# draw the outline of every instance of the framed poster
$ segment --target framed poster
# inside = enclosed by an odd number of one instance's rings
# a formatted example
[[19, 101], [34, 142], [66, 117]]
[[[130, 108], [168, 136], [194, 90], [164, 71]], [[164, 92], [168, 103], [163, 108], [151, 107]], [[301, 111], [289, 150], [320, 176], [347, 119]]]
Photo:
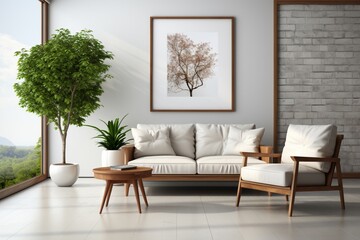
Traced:
[[234, 111], [234, 17], [150, 17], [150, 111]]

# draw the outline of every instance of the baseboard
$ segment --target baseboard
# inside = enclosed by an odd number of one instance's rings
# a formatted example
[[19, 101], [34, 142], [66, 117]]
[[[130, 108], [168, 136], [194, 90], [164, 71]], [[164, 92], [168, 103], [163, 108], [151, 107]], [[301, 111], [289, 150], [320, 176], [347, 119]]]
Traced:
[[347, 173], [342, 173], [342, 177], [345, 179], [350, 179], [348, 178], [355, 179], [360, 179], [360, 172], [349, 172]]

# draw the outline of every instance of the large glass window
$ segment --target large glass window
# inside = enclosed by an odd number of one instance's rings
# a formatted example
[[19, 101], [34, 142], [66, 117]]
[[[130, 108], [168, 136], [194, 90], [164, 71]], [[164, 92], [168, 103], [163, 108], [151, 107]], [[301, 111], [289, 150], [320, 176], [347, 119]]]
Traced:
[[17, 79], [17, 57], [14, 56], [14, 52], [24, 48], [28, 49], [32, 46], [41, 43], [41, 3], [36, 0], [18, 0], [16, 1], [2, 1], [0, 8], [0, 190], [10, 187], [35, 177], [42, 175], [41, 144], [41, 119], [35, 115], [27, 112], [18, 105], [19, 101], [14, 91], [13, 86]]

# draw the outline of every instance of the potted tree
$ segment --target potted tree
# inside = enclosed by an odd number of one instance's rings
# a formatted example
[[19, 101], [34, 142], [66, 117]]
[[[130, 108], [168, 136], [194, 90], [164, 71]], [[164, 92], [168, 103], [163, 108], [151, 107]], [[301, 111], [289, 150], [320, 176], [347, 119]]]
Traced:
[[86, 117], [96, 110], [100, 105], [100, 96], [103, 92], [101, 84], [107, 79], [111, 77], [107, 72], [110, 66], [103, 62], [107, 59], [112, 59], [114, 55], [110, 52], [105, 50], [101, 42], [93, 37], [90, 30], [84, 30], [72, 35], [68, 29], [59, 29], [45, 44], [33, 46], [30, 50], [23, 49], [14, 54], [19, 56], [18, 65], [18, 79], [23, 81], [14, 84], [15, 91], [20, 100], [19, 105], [27, 110], [40, 116], [46, 116], [48, 123], [52, 123], [59, 132], [62, 140], [62, 159], [61, 163], [50, 165], [50, 176], [55, 183], [59, 186], [70, 186], [74, 184], [78, 178], [79, 170], [78, 164], [67, 163], [66, 158], [66, 144], [67, 136], [70, 125], [81, 126], [84, 122]]
[[120, 149], [124, 145], [128, 144], [131, 139], [126, 139], [126, 135], [130, 130], [127, 125], [122, 125], [123, 120], [128, 115], [125, 115], [122, 119], [116, 118], [115, 120], [111, 120], [107, 122], [101, 120], [105, 125], [107, 129], [101, 129], [95, 126], [91, 125], [84, 125], [94, 129], [99, 133], [93, 138], [99, 139], [98, 146], [105, 148], [102, 152], [102, 165], [103, 167], [107, 166], [120, 165], [124, 164]]

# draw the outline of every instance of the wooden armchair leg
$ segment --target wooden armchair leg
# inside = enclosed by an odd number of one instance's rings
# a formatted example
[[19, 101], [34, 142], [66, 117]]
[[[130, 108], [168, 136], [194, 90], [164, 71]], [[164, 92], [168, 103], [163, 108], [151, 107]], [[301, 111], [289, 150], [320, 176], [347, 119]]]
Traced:
[[241, 194], [241, 178], [240, 176], [238, 185], [237, 196], [236, 207], [240, 206], [239, 205]]
[[295, 188], [293, 187], [291, 192], [290, 199], [289, 207], [288, 212], [288, 216], [291, 217], [293, 212], [293, 208], [295, 200], [295, 196], [296, 192], [295, 193]]
[[286, 200], [288, 203], [289, 199], [289, 196], [287, 195], [285, 195]]
[[293, 208], [295, 199], [296, 190], [297, 186], [297, 182], [299, 166], [299, 162], [297, 161], [295, 162], [294, 163], [293, 176], [292, 183], [290, 189], [290, 202], [288, 212], [288, 216], [291, 217], [293, 212]]
[[339, 190], [340, 197], [341, 207], [343, 209], [345, 209], [345, 206], [344, 193], [342, 188], [341, 190]]
[[339, 191], [341, 206], [342, 209], [345, 209], [345, 204], [344, 195], [342, 179], [341, 167], [339, 162], [337, 162], [336, 166], [337, 182], [338, 180]]

